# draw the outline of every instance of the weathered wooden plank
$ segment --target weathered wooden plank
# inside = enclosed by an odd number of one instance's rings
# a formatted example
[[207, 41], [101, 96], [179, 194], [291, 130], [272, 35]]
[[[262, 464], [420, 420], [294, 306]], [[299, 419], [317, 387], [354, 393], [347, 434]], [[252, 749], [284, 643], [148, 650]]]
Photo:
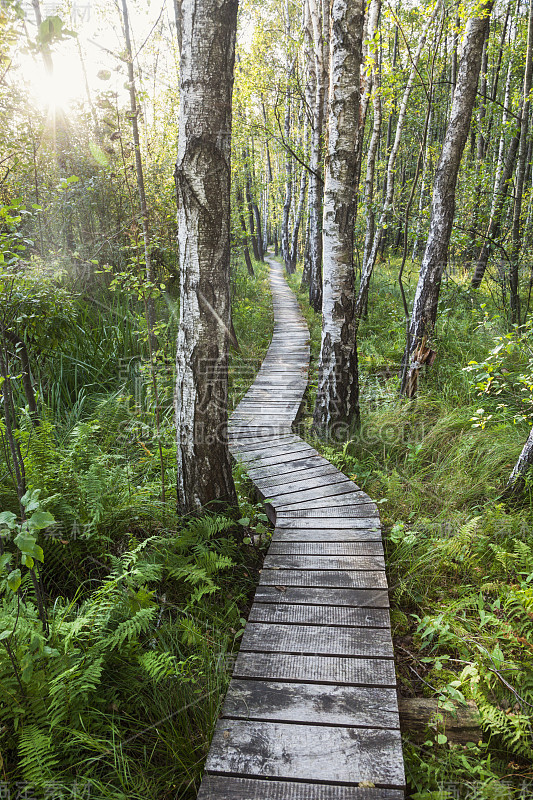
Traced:
[[294, 529], [290, 528], [276, 528], [273, 535], [273, 541], [280, 542], [307, 542], [312, 543], [329, 542], [336, 543], [382, 541], [380, 529], [376, 528], [367, 527], [372, 520], [365, 520], [366, 526], [354, 529], [350, 528], [341, 528], [333, 530], [326, 528], [298, 528]]
[[293, 654], [308, 654], [334, 656], [351, 656], [381, 658], [393, 658], [392, 640], [389, 630], [381, 628], [370, 629], [366, 628], [334, 627], [287, 624], [247, 622], [241, 643], [241, 652], [251, 651], [258, 652]]
[[268, 552], [268, 556], [279, 555], [303, 555], [326, 556], [361, 556], [366, 555], [383, 556], [383, 546], [380, 541], [346, 542], [332, 542], [282, 541], [275, 539], [270, 544]]
[[308, 519], [299, 515], [295, 515], [279, 516], [276, 527], [280, 529], [325, 529], [332, 530], [365, 528], [380, 530], [381, 528], [379, 516], [371, 515], [366, 521], [362, 518], [356, 518], [352, 519], [328, 514], [327, 519], [319, 518], [314, 518]]
[[248, 467], [248, 473], [251, 479], [255, 481], [256, 478], [268, 476], [279, 476], [283, 475], [290, 476], [296, 472], [300, 473], [307, 469], [316, 467], [322, 463], [321, 457], [317, 454], [311, 453], [310, 455], [301, 457], [293, 461], [285, 462], [280, 462], [274, 465], [267, 465], [263, 463]]
[[342, 588], [304, 587], [285, 586], [280, 584], [273, 585], [258, 585], [255, 596], [255, 603], [280, 603], [305, 604], [323, 606], [344, 606], [365, 608], [376, 607], [388, 608], [389, 603], [387, 590]]
[[348, 555], [337, 556], [327, 555], [277, 555], [269, 553], [266, 557], [263, 565], [265, 569], [318, 570], [386, 570], [383, 556], [361, 555], [356, 556]]
[[260, 585], [300, 586], [330, 588], [388, 588], [384, 571], [327, 570], [303, 570], [299, 571], [289, 570], [262, 569], [260, 577]]
[[291, 491], [295, 488], [299, 488], [302, 484], [306, 484], [307, 482], [316, 478], [326, 477], [339, 482], [345, 481], [348, 479], [334, 467], [327, 462], [313, 468], [308, 468], [301, 472], [296, 472], [290, 475], [273, 475], [269, 477], [258, 478], [264, 485], [287, 488], [287, 491]]
[[[301, 461], [305, 457], [309, 459], [314, 456], [319, 455], [308, 445], [306, 446], [302, 446], [301, 450], [277, 456], [262, 456], [260, 465], [260, 469], [263, 470], [265, 466], [270, 466], [286, 464], [295, 461]], [[252, 477], [251, 470], [250, 471], [250, 477]]]
[[255, 451], [238, 451], [233, 455], [241, 461], [245, 461], [253, 467], [256, 464], [268, 464], [284, 463], [289, 460], [301, 458], [303, 453], [308, 452], [308, 447], [303, 443], [299, 444], [293, 443], [285, 445], [265, 445], [263, 450]]
[[233, 439], [248, 436], [263, 436], [267, 437], [281, 433], [285, 433], [290, 432], [290, 426], [286, 422], [273, 424], [266, 424], [262, 422], [256, 425], [246, 425], [240, 423], [228, 424], [228, 440], [232, 441]]
[[291, 782], [253, 778], [247, 778], [219, 775], [205, 774], [197, 800], [403, 800], [405, 794], [400, 790], [349, 786], [316, 784], [297, 782]]
[[377, 507], [364, 492], [358, 492], [351, 488], [344, 493], [323, 497], [310, 498], [307, 500], [293, 500], [288, 497], [281, 498], [277, 508], [279, 512], [285, 514], [293, 514], [299, 511], [304, 512], [306, 516], [313, 516], [312, 512], [322, 512], [320, 516], [327, 516], [330, 509], [335, 513], [338, 513], [338, 509], [342, 509], [345, 516], [350, 516], [346, 510], [357, 508], [359, 506], [373, 507], [377, 515]]
[[313, 780], [341, 782], [355, 784], [366, 781], [394, 788], [404, 786], [400, 732], [396, 730], [314, 726], [239, 720], [221, 720], [216, 728], [206, 765], [206, 771], [245, 775], [257, 775], [294, 780]]
[[322, 507], [316, 507], [311, 506], [303, 509], [291, 509], [281, 512], [284, 517], [300, 518], [327, 517], [329, 522], [332, 517], [349, 518], [379, 516], [376, 505], [370, 502], [353, 505], [351, 504]]
[[311, 503], [336, 503], [343, 502], [346, 495], [346, 502], [368, 502], [368, 496], [362, 492], [358, 492], [354, 484], [347, 479], [343, 481], [333, 480], [329, 477], [318, 479], [310, 479], [307, 488], [303, 486], [297, 487], [288, 492], [283, 489], [273, 490], [271, 496], [278, 499], [277, 506], [280, 510], [286, 508], [306, 508]]
[[[289, 427], [279, 431], [277, 435], [272, 433], [267, 436], [259, 435], [253, 439], [250, 437], [243, 437], [231, 442], [231, 446], [252, 450], [254, 444], [258, 446], [254, 449], [263, 457], [268, 457], [262, 450], [266, 451], [269, 447], [284, 448], [292, 448], [286, 452], [300, 451], [303, 454], [298, 457], [304, 458], [303, 453], [309, 451], [313, 452], [309, 445], [298, 437], [293, 438]], [[258, 462], [259, 463], [250, 467], [261, 466], [263, 462]]]
[[301, 445], [301, 439], [296, 436], [288, 433], [284, 433], [275, 436], [267, 437], [248, 438], [230, 445], [232, 452], [245, 453], [261, 453], [266, 451], [270, 448], [282, 448], [288, 445]]
[[385, 608], [355, 608], [347, 606], [304, 605], [284, 603], [271, 603], [255, 602], [252, 606], [248, 618], [248, 622], [266, 622], [284, 624], [321, 625], [333, 627], [338, 626], [355, 626], [361, 628], [390, 628], [390, 622], [389, 611]]
[[222, 713], [225, 718], [234, 718], [344, 726], [393, 729], [399, 729], [398, 705], [395, 689], [355, 687], [313, 684], [295, 684], [264, 681], [234, 680], [229, 687]]
[[396, 687], [396, 681], [393, 661], [389, 659], [300, 655], [257, 653], [240, 651], [234, 664], [233, 677], [305, 682], [376, 686]]

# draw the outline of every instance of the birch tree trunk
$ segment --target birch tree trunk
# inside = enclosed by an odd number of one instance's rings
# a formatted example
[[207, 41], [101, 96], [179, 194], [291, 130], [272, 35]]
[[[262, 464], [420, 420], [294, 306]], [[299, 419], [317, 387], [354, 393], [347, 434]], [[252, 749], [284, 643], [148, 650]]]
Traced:
[[[471, 282], [472, 288], [479, 288], [484, 276], [492, 249], [494, 241], [499, 234], [502, 212], [509, 186], [519, 145], [519, 131], [516, 132], [511, 141], [505, 159], [505, 131], [509, 116], [509, 110], [511, 98], [511, 82], [513, 70], [513, 60], [512, 55], [508, 67], [505, 88], [502, 116], [502, 132], [500, 137], [497, 162], [493, 187], [493, 192], [489, 222], [485, 238], [480, 248]], [[516, 26], [511, 26], [511, 42], [516, 34]]]
[[509, 287], [510, 291], [511, 323], [520, 323], [519, 268], [522, 222], [522, 199], [526, 175], [528, 148], [528, 131], [530, 107], [530, 101], [529, 97], [532, 83], [532, 65], [533, 15], [533, 0], [529, 0], [528, 28], [526, 60], [523, 85], [523, 100], [521, 120], [520, 142], [515, 183], [515, 200], [513, 212], [512, 240]]
[[532, 428], [519, 457], [511, 473], [506, 487], [505, 494], [508, 495], [518, 494], [524, 489], [525, 477], [533, 464], [533, 428]]
[[[129, 93], [130, 101], [130, 111], [134, 148], [136, 178], [140, 209], [145, 261], [145, 270], [147, 282], [154, 283], [154, 274], [151, 261], [151, 246], [148, 207], [146, 197], [138, 121], [139, 111], [137, 100], [129, 19], [127, 0], [122, 0], [122, 8], [125, 40], [126, 44]], [[154, 301], [149, 295], [146, 299], [146, 305], [148, 328], [151, 350], [157, 350], [158, 342], [154, 332], [156, 317]]]
[[356, 317], [360, 318], [367, 300], [371, 277], [376, 260], [382, 236], [392, 204], [394, 193], [395, 163], [399, 148], [404, 124], [406, 118], [408, 102], [418, 71], [418, 63], [425, 44], [428, 32], [436, 17], [440, 6], [440, 2], [437, 2], [431, 15], [426, 22], [419, 40], [417, 49], [413, 57], [409, 78], [403, 95], [398, 117], [394, 142], [389, 156], [384, 189], [385, 198], [378, 226], [374, 232], [373, 242], [367, 260], [363, 264], [359, 289], [356, 305]]
[[404, 363], [408, 365], [402, 381], [402, 392], [410, 396], [416, 394], [418, 373], [423, 360], [429, 354], [426, 344], [427, 337], [432, 333], [436, 319], [438, 301], [442, 276], [447, 263], [448, 250], [455, 210], [455, 198], [457, 177], [470, 126], [480, 71], [483, 46], [494, 0], [483, 0], [477, 8], [477, 14], [467, 21], [450, 118], [434, 180], [430, 226], [413, 305], [409, 337], [404, 356]]
[[231, 315], [229, 275], [230, 259], [230, 157], [232, 97], [237, 8], [238, 0], [198, 0], [182, 4], [182, 54], [181, 61], [178, 153], [175, 174], [177, 192], [181, 303], [177, 348], [177, 378], [175, 400], [178, 463], [177, 482], [178, 506], [182, 513], [197, 510], [213, 500], [236, 504], [227, 439], [228, 354]]
[[322, 173], [325, 111], [328, 55], [329, 50], [328, 39], [324, 34], [328, 29], [324, 19], [328, 6], [325, 0], [307, 0], [312, 31], [315, 79], [315, 93], [312, 116], [309, 191], [309, 247], [310, 277], [309, 296], [310, 304], [316, 312], [320, 311], [322, 304], [322, 212], [324, 189]]
[[[290, 249], [290, 263], [292, 272], [295, 272], [298, 255], [298, 240], [300, 228], [304, 212], [307, 187], [307, 168], [302, 166], [300, 176], [298, 201], [291, 238]], [[307, 117], [304, 117], [303, 122], [301, 145], [302, 152], [305, 152], [307, 148]]]
[[521, 130], [519, 125], [512, 139], [501, 171], [497, 186], [495, 187], [490, 219], [485, 239], [480, 249], [471, 283], [473, 288], [479, 288], [485, 273], [494, 243], [499, 236], [501, 225], [504, 204], [509, 188], [519, 147]]
[[323, 226], [323, 321], [317, 392], [313, 421], [315, 432], [341, 439], [359, 420], [359, 394], [356, 331], [354, 312], [355, 289], [354, 284], [353, 246], [355, 207], [355, 179], [358, 171], [356, 147], [360, 104], [360, 77], [364, 7], [364, 0], [332, 0], [331, 7], [328, 148], [325, 180]]
[[[363, 264], [368, 261], [374, 233], [375, 223], [375, 216], [373, 208], [374, 181], [375, 167], [381, 132], [382, 120], [382, 108], [380, 72], [380, 49], [376, 47], [376, 54], [373, 61], [371, 75], [371, 83], [373, 114], [372, 132], [367, 155], [367, 162], [364, 189], [364, 203], [366, 222], [366, 227], [363, 257]], [[369, 12], [368, 30], [370, 39], [375, 35], [381, 7], [381, 0], [372, 0]]]

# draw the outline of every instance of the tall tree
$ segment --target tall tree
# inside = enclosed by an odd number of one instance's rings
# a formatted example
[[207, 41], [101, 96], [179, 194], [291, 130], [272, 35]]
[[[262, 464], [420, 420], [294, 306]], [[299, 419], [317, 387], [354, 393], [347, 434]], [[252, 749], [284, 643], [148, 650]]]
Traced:
[[[366, 304], [371, 277], [391, 207], [393, 202], [395, 177], [395, 165], [407, 112], [409, 100], [414, 83], [418, 73], [418, 63], [425, 44], [428, 32], [436, 17], [440, 6], [438, 1], [426, 23], [419, 38], [417, 50], [412, 58], [410, 74], [404, 92], [398, 116], [394, 141], [390, 151], [384, 185], [384, 202], [378, 226], [374, 233], [372, 245], [365, 254], [356, 306], [356, 316], [361, 317]], [[374, 221], [370, 215], [367, 221], [367, 227]], [[367, 230], [366, 239], [369, 235]]]
[[175, 173], [178, 206], [178, 225], [181, 303], [177, 349], [177, 377], [175, 401], [178, 470], [177, 479], [178, 506], [182, 512], [195, 510], [212, 501], [236, 503], [227, 439], [228, 350], [231, 317], [229, 273], [230, 259], [230, 157], [233, 77], [238, 0], [195, 0], [181, 5], [181, 52], [178, 154]]
[[483, 46], [493, 4], [492, 0], [482, 0], [473, 16], [467, 22], [450, 117], [434, 181], [430, 226], [413, 305], [409, 335], [404, 356], [404, 371], [401, 391], [411, 397], [416, 393], [418, 375], [421, 364], [428, 354], [427, 339], [434, 329], [442, 276], [447, 263], [448, 251], [455, 211], [455, 200], [457, 177], [470, 126], [481, 65]]
[[327, 101], [327, 90], [329, 47], [329, 20], [328, 5], [325, 0], [306, 0], [312, 41], [312, 62], [309, 67], [313, 71], [315, 92], [312, 103], [310, 153], [310, 167], [308, 201], [309, 215], [309, 260], [310, 264], [309, 287], [309, 297], [311, 305], [316, 312], [320, 311], [322, 300], [322, 213], [324, 190], [322, 167], [325, 124], [325, 109]]
[[511, 322], [520, 323], [519, 270], [522, 222], [522, 203], [528, 158], [528, 132], [530, 108], [530, 95], [532, 84], [533, 62], [533, 0], [529, 0], [528, 27], [526, 59], [523, 87], [522, 111], [520, 129], [520, 142], [515, 183], [515, 200], [513, 212], [512, 239], [509, 288], [510, 288]]
[[353, 243], [356, 194], [355, 183], [358, 172], [356, 147], [360, 108], [360, 77], [364, 8], [364, 0], [332, 0], [331, 7], [328, 148], [325, 179], [323, 226], [323, 321], [317, 393], [313, 420], [315, 431], [335, 437], [346, 434], [346, 429], [359, 422], [359, 394], [355, 311]]
[[[134, 147], [135, 169], [139, 201], [144, 250], [146, 278], [150, 283], [154, 284], [154, 274], [151, 257], [151, 247], [148, 206], [146, 196], [145, 185], [138, 120], [140, 110], [138, 106], [134, 72], [133, 55], [127, 0], [122, 0], [122, 12], [127, 59], [128, 81], [130, 104], [130, 115]], [[146, 302], [147, 318], [151, 348], [155, 350], [158, 344], [154, 331], [155, 323], [155, 306], [152, 298], [148, 295]]]

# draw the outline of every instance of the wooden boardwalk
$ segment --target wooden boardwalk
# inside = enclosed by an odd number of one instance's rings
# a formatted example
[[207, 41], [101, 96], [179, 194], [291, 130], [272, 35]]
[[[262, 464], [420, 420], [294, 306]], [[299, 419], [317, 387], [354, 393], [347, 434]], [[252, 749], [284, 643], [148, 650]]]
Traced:
[[291, 431], [306, 387], [309, 358], [308, 330], [279, 264], [271, 261], [271, 280], [275, 318], [273, 339], [257, 378], [230, 420], [230, 449], [235, 458], [242, 463], [265, 500], [276, 525], [234, 668], [233, 676], [207, 759], [199, 800], [401, 800], [404, 796], [404, 776], [385, 570], [378, 509], [366, 494]]

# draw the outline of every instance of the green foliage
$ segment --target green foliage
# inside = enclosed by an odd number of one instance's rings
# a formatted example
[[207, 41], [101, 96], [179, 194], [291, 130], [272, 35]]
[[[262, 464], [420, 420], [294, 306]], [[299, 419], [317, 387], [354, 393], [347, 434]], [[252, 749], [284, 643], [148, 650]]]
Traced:
[[522, 326], [515, 325], [511, 331], [494, 337], [494, 346], [482, 362], [473, 361], [464, 369], [472, 374], [478, 396], [489, 403], [493, 413], [488, 416], [483, 412], [475, 423], [485, 426], [491, 418], [491, 427], [504, 419], [510, 418], [515, 422], [531, 422], [533, 415], [533, 324], [528, 319]]
[[[400, 692], [436, 697], [443, 711], [473, 699], [481, 714], [483, 741], [463, 746], [449, 743], [441, 724], [432, 725], [422, 746], [405, 738], [406, 773], [412, 797], [418, 800], [450, 800], [457, 797], [513, 799], [529, 796], [530, 790], [524, 783], [533, 756], [531, 732], [533, 721], [533, 552], [530, 533], [533, 521], [530, 503], [510, 508], [496, 502], [529, 430], [529, 325], [509, 332], [490, 297], [473, 297], [469, 288], [453, 282], [443, 288], [441, 317], [434, 337], [438, 355], [433, 367], [425, 373], [416, 403], [399, 400], [397, 375], [405, 339], [400, 302], [392, 270], [383, 266], [376, 273], [368, 320], [362, 322], [359, 336], [362, 424], [358, 437], [341, 444], [323, 443], [310, 437], [307, 418], [302, 425], [309, 441], [377, 501], [383, 523]], [[311, 312], [305, 311], [311, 322], [312, 363], [316, 364], [321, 334]]]
[[[182, 735], [191, 739], [187, 769], [180, 777], [184, 784], [198, 778], [197, 755], [205, 751], [218, 706], [220, 689], [228, 679], [224, 654], [231, 651], [240, 626], [239, 598], [224, 576], [236, 571], [237, 545], [229, 532], [234, 522], [221, 516], [192, 519], [173, 532], [162, 532], [137, 543], [132, 537], [130, 549], [112, 558], [108, 575], [94, 591], [79, 590], [73, 601], [58, 596], [50, 613], [50, 636], [45, 638], [34, 607], [26, 601], [22, 613], [12, 593], [4, 594], [0, 608], [0, 626], [10, 632], [11, 651], [0, 649], [0, 675], [7, 689], [0, 704], [5, 752], [18, 752], [19, 775], [37, 790], [56, 780], [67, 785], [76, 778], [120, 787], [120, 770], [128, 769], [129, 796], [142, 797], [143, 772], [149, 770], [153, 786], [159, 785], [158, 769], [166, 776], [175, 766], [171, 755], [180, 745]], [[110, 745], [119, 735], [123, 765], [114, 764]], [[174, 711], [160, 720], [161, 702], [164, 696]], [[14, 678], [13, 660], [22, 679], [19, 686]], [[142, 741], [137, 741], [139, 726], [144, 728]], [[3, 766], [12, 771], [16, 766], [8, 760]], [[155, 706], [147, 698], [157, 696]], [[116, 727], [120, 710], [120, 730]]]

